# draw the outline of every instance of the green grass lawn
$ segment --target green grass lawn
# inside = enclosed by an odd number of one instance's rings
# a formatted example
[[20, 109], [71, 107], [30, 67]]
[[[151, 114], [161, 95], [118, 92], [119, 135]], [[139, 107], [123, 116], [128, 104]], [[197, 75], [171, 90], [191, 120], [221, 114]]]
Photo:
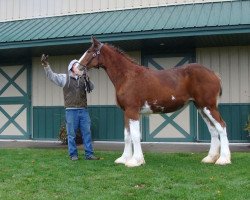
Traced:
[[100, 156], [104, 159], [97, 161], [86, 161], [83, 159], [76, 161], [69, 160], [66, 149], [36, 149], [21, 148], [17, 149], [0, 149], [0, 199], [5, 200], [30, 199], [44, 199], [48, 200], [55, 199], [104, 199], [110, 200], [141, 199], [145, 200], [166, 199], [228, 199], [232, 200], [241, 199], [250, 199], [250, 153], [232, 153], [232, 160], [233, 164], [226, 166], [216, 166], [212, 164], [203, 164], [199, 161], [206, 155], [203, 153], [197, 153], [193, 154], [189, 153], [145, 153], [146, 165], [136, 168], [128, 168], [123, 165], [115, 165], [114, 160], [120, 156], [121, 152], [96, 152], [96, 155]]

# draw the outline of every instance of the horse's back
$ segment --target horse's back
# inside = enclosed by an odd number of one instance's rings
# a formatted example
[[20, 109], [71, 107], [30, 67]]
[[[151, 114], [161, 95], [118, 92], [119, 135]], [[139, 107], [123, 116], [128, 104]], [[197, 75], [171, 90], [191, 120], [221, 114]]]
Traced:
[[180, 84], [201, 83], [206, 82], [211, 84], [216, 83], [220, 83], [220, 79], [218, 75], [215, 72], [208, 68], [200, 64], [195, 63], [191, 63], [178, 67], [174, 67], [169, 69], [161, 70], [152, 70], [150, 73], [154, 74], [156, 76], [163, 82], [167, 82], [173, 86], [171, 87], [174, 87]]
[[175, 67], [168, 69], [162, 71], [164, 72], [158, 71], [160, 74], [161, 72], [163, 77], [178, 81], [179, 82], [183, 82], [185, 81], [195, 83], [199, 83], [203, 84], [207, 82], [207, 83], [212, 84], [220, 84], [220, 80], [221, 82], [219, 75], [210, 69], [200, 64], [196, 63], [191, 63], [179, 67]]
[[162, 83], [172, 89], [172, 93], [175, 93], [175, 95], [183, 97], [183, 99], [192, 99], [196, 102], [198, 106], [201, 106], [209, 104], [215, 104], [219, 95], [221, 94], [221, 81], [219, 76], [215, 72], [208, 68], [202, 65], [195, 63], [191, 63], [182, 66], [164, 70], [162, 72], [158, 70], [159, 77]]

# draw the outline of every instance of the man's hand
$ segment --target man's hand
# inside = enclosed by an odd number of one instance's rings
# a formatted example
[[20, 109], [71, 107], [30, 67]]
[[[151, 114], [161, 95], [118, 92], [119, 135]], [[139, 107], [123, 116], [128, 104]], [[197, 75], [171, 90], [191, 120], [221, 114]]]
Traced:
[[42, 53], [41, 60], [43, 66], [48, 66], [49, 65], [48, 58], [50, 56], [43, 54]]

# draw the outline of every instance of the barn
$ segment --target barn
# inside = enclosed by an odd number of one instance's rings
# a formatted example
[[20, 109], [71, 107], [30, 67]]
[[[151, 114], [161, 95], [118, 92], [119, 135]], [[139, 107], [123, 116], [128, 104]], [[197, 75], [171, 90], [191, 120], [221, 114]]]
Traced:
[[[64, 123], [63, 90], [47, 80], [40, 62], [41, 53], [49, 54], [51, 66], [54, 71], [60, 73], [66, 73], [68, 63], [73, 59], [78, 59], [90, 45], [91, 34], [99, 40], [117, 46], [126, 52], [139, 63], [147, 67], [160, 70], [193, 62], [201, 63], [219, 73], [222, 79], [223, 92], [219, 105], [219, 109], [228, 127], [228, 137], [231, 142], [249, 142], [248, 132], [244, 130], [250, 111], [250, 1], [169, 0], [152, 0], [148, 1], [136, 0], [132, 1], [120, 0], [98, 0], [94, 1], [80, 0], [52, 0], [48, 1], [38, 0], [0, 0], [0, 139], [57, 140], [60, 128]], [[187, 107], [176, 112], [167, 114], [141, 115], [141, 123], [142, 141], [149, 142], [206, 142], [211, 139], [207, 129], [194, 106], [191, 102]], [[92, 135], [94, 141], [123, 141], [123, 112], [116, 104], [114, 87], [103, 69], [90, 71], [90, 77], [95, 85], [95, 89], [88, 97], [88, 102], [92, 123]]]

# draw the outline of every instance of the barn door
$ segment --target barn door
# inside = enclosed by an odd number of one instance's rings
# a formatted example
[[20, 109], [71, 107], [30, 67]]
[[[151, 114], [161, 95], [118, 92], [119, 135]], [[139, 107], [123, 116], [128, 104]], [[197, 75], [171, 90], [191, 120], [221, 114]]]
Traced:
[[[172, 113], [164, 114], [153, 114], [146, 116], [142, 116], [142, 124], [143, 140], [148, 141], [171, 141], [175, 142], [180, 141], [194, 141], [196, 134], [196, 119], [197, 115], [195, 110], [194, 105], [190, 104], [182, 109]], [[152, 68], [159, 70], [166, 69], [173, 66], [177, 67], [184, 64], [188, 63], [192, 61], [192, 55], [188, 55], [186, 56], [173, 56], [169, 57], [165, 56], [149, 56], [144, 59], [144, 63], [147, 67]]]
[[30, 109], [31, 103], [30, 99], [31, 95], [30, 80], [30, 67], [27, 65], [18, 65], [6, 66], [0, 65], [0, 120], [0, 139], [26, 139], [30, 137]]

